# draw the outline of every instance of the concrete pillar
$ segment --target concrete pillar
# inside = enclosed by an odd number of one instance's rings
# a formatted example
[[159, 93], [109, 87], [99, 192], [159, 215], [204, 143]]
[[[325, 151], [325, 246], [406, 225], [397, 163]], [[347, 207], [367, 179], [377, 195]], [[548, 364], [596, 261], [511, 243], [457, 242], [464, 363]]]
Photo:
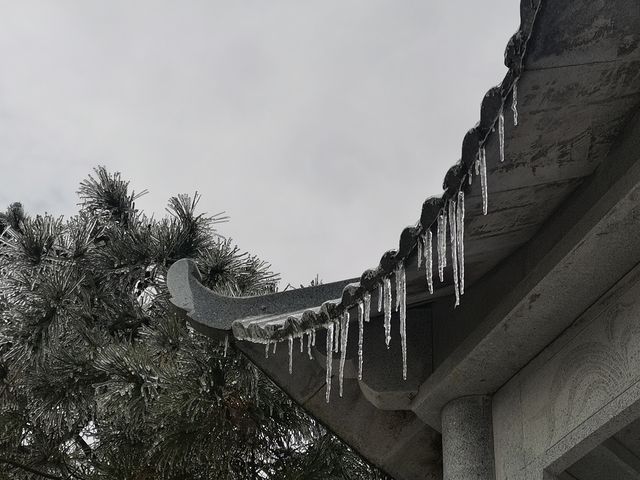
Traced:
[[443, 480], [495, 480], [491, 402], [491, 397], [478, 395], [458, 398], [448, 403], [442, 411]]

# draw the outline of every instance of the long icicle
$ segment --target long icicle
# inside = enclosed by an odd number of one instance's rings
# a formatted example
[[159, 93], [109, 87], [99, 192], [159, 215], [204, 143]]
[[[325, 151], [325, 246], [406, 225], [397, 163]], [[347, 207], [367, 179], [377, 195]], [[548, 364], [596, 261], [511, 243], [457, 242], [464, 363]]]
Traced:
[[327, 325], [326, 338], [326, 402], [329, 403], [331, 387], [332, 375], [332, 358], [333, 352], [334, 330], [334, 325], [332, 321]]
[[384, 308], [384, 320], [385, 342], [388, 348], [389, 348], [391, 337], [391, 304], [392, 300], [391, 291], [391, 286], [390, 279], [386, 276], [383, 281]]
[[504, 114], [503, 107], [501, 107], [499, 114], [498, 128], [499, 132], [499, 142], [500, 158], [500, 162], [504, 162], [505, 158], [505, 154], [504, 149], [505, 145], [505, 141], [504, 134], [505, 136], [504, 125]]
[[344, 370], [346, 359], [346, 354], [348, 338], [348, 332], [350, 316], [348, 311], [345, 311], [342, 317], [341, 334], [341, 353], [339, 369], [339, 396], [342, 397], [343, 395], [343, 386]]
[[421, 237], [419, 236], [417, 239], [417, 269], [420, 269], [422, 265], [423, 261], [424, 254], [423, 253], [423, 242]]
[[465, 201], [465, 195], [463, 191], [458, 192], [457, 212], [456, 216], [458, 223], [457, 233], [458, 241], [458, 253], [459, 271], [460, 281], [459, 286], [461, 295], [464, 295], [465, 281], [464, 236]]
[[308, 334], [307, 347], [307, 353], [310, 360], [314, 359], [313, 358], [312, 353], [312, 339], [314, 338], [315, 334], [315, 330], [313, 330]]
[[269, 351], [270, 343], [268, 340], [265, 344], [265, 359], [268, 359], [269, 357]]
[[338, 353], [339, 352], [340, 342], [340, 333], [341, 335], [340, 320], [338, 319], [334, 321], [335, 325], [334, 330], [334, 353]]
[[371, 295], [369, 292], [365, 292], [364, 297], [363, 295], [364, 307], [364, 321], [368, 323], [370, 321], [371, 307]]
[[364, 327], [365, 307], [362, 301], [357, 303], [358, 313], [358, 323], [359, 327], [358, 346], [358, 380], [362, 380], [363, 360], [363, 345]]
[[407, 349], [406, 326], [406, 277], [404, 263], [401, 261], [398, 266], [395, 273], [396, 275], [396, 283], [397, 287], [396, 294], [397, 302], [399, 305], [400, 331], [402, 355], [403, 375], [403, 379], [406, 380], [407, 376]]
[[383, 306], [383, 281], [381, 281], [378, 285], [378, 291], [377, 306], [377, 310], [379, 313], [382, 312]]
[[402, 264], [402, 260], [399, 265], [396, 267], [395, 276], [394, 274], [395, 280], [396, 301], [395, 304], [395, 311], [398, 312], [400, 308], [401, 300], [400, 296], [401, 292], [401, 283], [402, 279], [398, 273], [398, 269], [400, 268], [400, 264]]
[[451, 198], [448, 202], [448, 213], [451, 253], [451, 260], [453, 272], [455, 299], [455, 307], [459, 306], [460, 298], [458, 269], [458, 260], [457, 256], [458, 252], [457, 225], [458, 227], [457, 216], [457, 210], [456, 201]]
[[303, 331], [300, 337], [300, 353], [304, 353], [304, 340], [305, 334]]
[[444, 212], [441, 211], [438, 216], [437, 233], [437, 245], [438, 267], [439, 278], [442, 283], [444, 280], [444, 269], [446, 266], [446, 220]]
[[481, 145], [479, 153], [479, 166], [481, 179], [481, 183], [483, 206], [483, 214], [486, 215], [488, 211], [488, 202], [487, 179], [486, 152], [485, 147]]
[[289, 374], [292, 374], [293, 358], [293, 336], [289, 334], [288, 339], [288, 345], [289, 365]]
[[433, 294], [434, 289], [433, 280], [433, 238], [432, 232], [430, 228], [428, 228], [426, 233], [425, 240], [425, 246], [424, 250], [425, 260], [425, 270], [428, 289], [430, 294]]
[[518, 89], [517, 91], [518, 83], [519, 79], [516, 79], [513, 84], [512, 95], [512, 103], [511, 107], [513, 114], [513, 118], [514, 126], [518, 126]]

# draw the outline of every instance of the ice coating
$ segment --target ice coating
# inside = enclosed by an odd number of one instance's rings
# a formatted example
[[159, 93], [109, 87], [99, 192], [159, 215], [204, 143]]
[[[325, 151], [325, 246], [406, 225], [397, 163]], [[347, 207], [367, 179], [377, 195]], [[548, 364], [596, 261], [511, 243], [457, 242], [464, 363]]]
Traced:
[[406, 279], [405, 268], [403, 262], [400, 262], [395, 272], [397, 289], [396, 290], [396, 300], [399, 307], [400, 327], [400, 331], [402, 355], [403, 375], [403, 379], [406, 380], [407, 374], [407, 349], [406, 326]]
[[499, 139], [500, 162], [504, 162], [505, 158], [504, 148], [505, 144], [504, 133], [504, 112], [502, 106], [499, 113], [498, 123]]
[[385, 341], [388, 349], [389, 348], [391, 337], [391, 304], [392, 300], [391, 287], [391, 283], [389, 278], [385, 277], [383, 281], [384, 310], [384, 321]]
[[464, 236], [465, 199], [465, 195], [463, 191], [458, 192], [457, 211], [456, 215], [457, 223], [458, 255], [459, 269], [459, 278], [460, 276], [459, 285], [460, 295], [464, 295], [465, 279], [465, 269]]
[[425, 235], [425, 249], [424, 247], [426, 277], [429, 293], [433, 294], [434, 289], [433, 280], [433, 244], [432, 233], [430, 229], [428, 229]]
[[334, 332], [334, 323], [329, 323], [326, 328], [327, 328], [326, 337], [326, 367], [325, 365], [326, 373], [326, 402], [329, 403], [330, 397], [331, 386], [332, 372], [332, 356], [333, 352]]
[[363, 357], [363, 344], [365, 308], [363, 302], [361, 301], [357, 303], [358, 315], [358, 323], [359, 327], [358, 344], [358, 379], [362, 381]]
[[458, 268], [458, 257], [457, 259], [458, 250], [457, 227], [458, 227], [457, 216], [457, 208], [455, 200], [452, 199], [448, 201], [448, 214], [450, 238], [450, 245], [453, 274], [455, 297], [455, 308], [459, 305], [460, 298]]
[[444, 212], [440, 212], [438, 216], [437, 222], [437, 244], [438, 264], [438, 268], [439, 278], [442, 283], [444, 280], [444, 269], [446, 266], [446, 218]]
[[478, 163], [480, 171], [481, 183], [482, 194], [483, 208], [483, 214], [486, 215], [488, 210], [488, 202], [487, 179], [486, 154], [485, 147], [481, 146], [479, 153], [479, 161]]
[[369, 292], [365, 292], [364, 297], [363, 295], [364, 309], [364, 321], [368, 323], [370, 321], [371, 301], [371, 295]]
[[339, 396], [342, 397], [343, 393], [343, 388], [344, 368], [346, 360], [346, 354], [348, 338], [348, 332], [350, 316], [349, 312], [345, 311], [342, 317], [341, 334], [341, 352], [339, 368]]
[[514, 126], [518, 126], [518, 109], [517, 111], [518, 98], [517, 100], [518, 95], [517, 88], [519, 78], [514, 81], [512, 92], [512, 103], [511, 107], [513, 114], [513, 118]]
[[293, 356], [293, 336], [289, 335], [287, 338], [288, 342], [288, 349], [289, 369], [289, 374], [292, 374]]

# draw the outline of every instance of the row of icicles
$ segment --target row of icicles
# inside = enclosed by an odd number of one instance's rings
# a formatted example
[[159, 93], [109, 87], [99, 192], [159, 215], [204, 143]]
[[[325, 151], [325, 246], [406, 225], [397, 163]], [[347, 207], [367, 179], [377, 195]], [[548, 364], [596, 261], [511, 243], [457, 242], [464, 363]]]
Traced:
[[[453, 198], [449, 199], [437, 217], [437, 269], [440, 282], [444, 282], [444, 270], [447, 265], [447, 223], [448, 225], [456, 307], [460, 304], [460, 298], [464, 293], [464, 222], [465, 212], [464, 193], [461, 189]], [[317, 328], [326, 328], [326, 402], [330, 400], [333, 370], [333, 353], [340, 353], [338, 378], [339, 382], [339, 396], [343, 396], [343, 384], [350, 317], [349, 311], [345, 310], [341, 317]], [[401, 260], [394, 271], [396, 297], [395, 310], [399, 312], [403, 380], [407, 379], [406, 293], [405, 261]], [[433, 236], [430, 228], [426, 228], [425, 232], [417, 239], [417, 253], [418, 269], [424, 264], [425, 268], [427, 288], [430, 294], [434, 293], [433, 268]], [[389, 349], [391, 337], [392, 290], [390, 277], [386, 277], [378, 284], [377, 311], [384, 314], [384, 325], [385, 343]], [[362, 380], [364, 324], [370, 322], [371, 308], [371, 293], [365, 292], [363, 298], [357, 302], [358, 330], [358, 380]], [[481, 145], [474, 165], [476, 176], [480, 176], [483, 214], [487, 215], [488, 207], [486, 160], [485, 146]], [[312, 349], [316, 345], [316, 328], [301, 332], [294, 338], [300, 338], [300, 353], [305, 351], [305, 334], [308, 338], [306, 348], [309, 358], [313, 360]], [[498, 122], [500, 162], [504, 162], [504, 112], [502, 107], [499, 113]], [[517, 95], [517, 79], [513, 86], [512, 109], [514, 126], [518, 126]], [[294, 336], [288, 335], [289, 374], [293, 369], [293, 358]], [[276, 353], [277, 343], [266, 340], [265, 345], [265, 359], [269, 356], [270, 345], [274, 345], [271, 352]], [[467, 178], [471, 185], [473, 175], [470, 171]], [[228, 343], [225, 339], [225, 357]]]

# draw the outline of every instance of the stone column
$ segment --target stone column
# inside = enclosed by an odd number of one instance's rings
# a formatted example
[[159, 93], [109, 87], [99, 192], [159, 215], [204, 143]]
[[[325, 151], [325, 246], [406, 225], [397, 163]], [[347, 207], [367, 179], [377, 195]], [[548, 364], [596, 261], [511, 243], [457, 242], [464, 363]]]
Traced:
[[491, 401], [489, 396], [477, 395], [458, 398], [448, 403], [442, 410], [443, 480], [495, 480]]

